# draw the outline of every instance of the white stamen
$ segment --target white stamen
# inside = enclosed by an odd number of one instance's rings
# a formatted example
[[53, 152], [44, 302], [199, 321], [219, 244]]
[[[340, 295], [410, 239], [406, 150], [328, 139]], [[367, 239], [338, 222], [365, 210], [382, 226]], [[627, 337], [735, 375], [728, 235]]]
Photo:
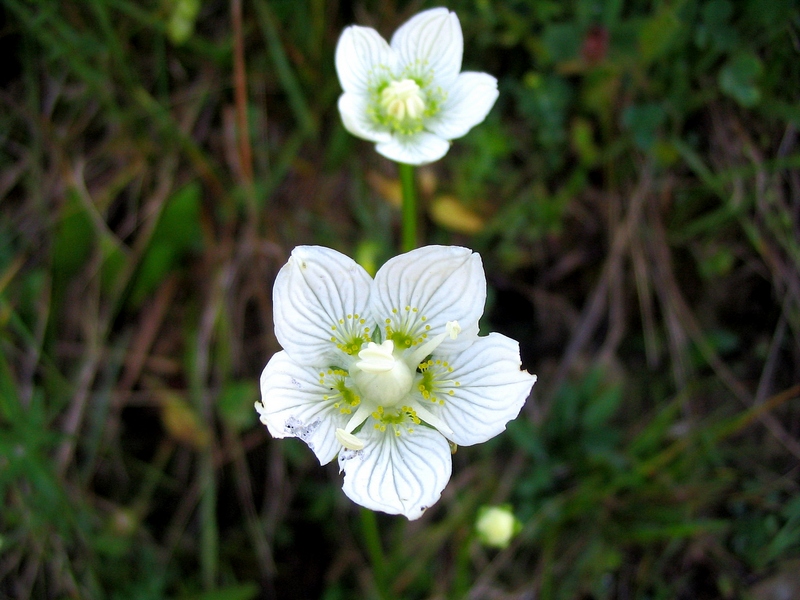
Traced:
[[451, 339], [455, 340], [462, 329], [457, 321], [450, 321], [446, 323], [446, 331], [449, 335]]
[[444, 421], [420, 404], [415, 402], [411, 405], [419, 418], [437, 429], [446, 437], [454, 435], [452, 430], [447, 425]]
[[446, 332], [435, 336], [403, 357], [406, 362], [414, 368], [427, 356], [431, 354], [445, 339], [448, 335], [452, 339], [456, 339], [458, 335], [462, 330], [457, 321], [448, 321], [445, 326]]
[[344, 429], [345, 433], [350, 433], [366, 420], [374, 409], [374, 407], [371, 407], [371, 403], [366, 402], [360, 404], [354, 413], [348, 421]]

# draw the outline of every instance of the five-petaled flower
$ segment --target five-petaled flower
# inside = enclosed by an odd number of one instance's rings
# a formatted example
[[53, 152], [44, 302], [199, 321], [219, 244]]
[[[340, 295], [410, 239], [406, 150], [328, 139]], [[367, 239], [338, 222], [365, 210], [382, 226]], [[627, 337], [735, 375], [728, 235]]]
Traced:
[[460, 72], [463, 52], [463, 36], [457, 16], [444, 8], [435, 8], [417, 14], [396, 31], [389, 44], [372, 28], [357, 26], [346, 27], [339, 40], [335, 57], [336, 70], [344, 92], [339, 99], [338, 105], [345, 128], [355, 136], [375, 142], [377, 151], [391, 160], [414, 165], [421, 165], [440, 159], [449, 150], [449, 141], [463, 136], [473, 127], [482, 122], [497, 99], [497, 79], [485, 73]]
[[378, 271], [374, 280], [353, 260], [334, 250], [316, 246], [296, 247], [276, 278], [274, 289], [275, 335], [283, 348], [267, 364], [261, 376], [262, 401], [255, 404], [261, 419], [275, 438], [297, 437], [305, 441], [324, 465], [338, 456], [339, 468], [345, 472], [343, 490], [352, 500], [368, 508], [415, 519], [438, 500], [451, 474], [451, 447], [448, 442], [466, 446], [483, 442], [499, 434], [518, 414], [537, 378], [520, 369], [519, 343], [496, 332], [479, 338], [478, 325], [486, 298], [486, 281], [480, 256], [465, 247], [426, 246], [391, 259]]

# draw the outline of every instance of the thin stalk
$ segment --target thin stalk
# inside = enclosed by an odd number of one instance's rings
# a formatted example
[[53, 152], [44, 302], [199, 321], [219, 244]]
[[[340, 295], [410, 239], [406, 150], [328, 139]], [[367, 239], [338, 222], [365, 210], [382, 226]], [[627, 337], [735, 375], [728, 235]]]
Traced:
[[455, 566], [455, 572], [452, 585], [452, 591], [449, 597], [454, 599], [467, 598], [470, 587], [470, 556], [472, 548], [474, 536], [471, 530], [466, 536], [458, 536], [460, 539], [457, 546], [459, 549], [456, 555]]
[[242, 12], [242, 0], [231, 0], [230, 4], [234, 47], [233, 57], [234, 77], [234, 89], [238, 150], [241, 176], [244, 186], [249, 217], [246, 230], [247, 234], [251, 236], [255, 234], [255, 225], [258, 221], [258, 204], [254, 188], [253, 157], [249, 131], [247, 97], [247, 76], [244, 51]]
[[380, 600], [390, 600], [392, 596], [388, 588], [388, 579], [386, 573], [386, 560], [380, 539], [376, 516], [374, 512], [365, 508], [361, 508], [360, 512], [361, 530], [363, 538], [370, 560], [375, 583]]
[[252, 150], [250, 142], [247, 109], [247, 76], [245, 63], [242, 16], [242, 0], [231, 0], [231, 9], [234, 46], [233, 62], [234, 70], [234, 88], [239, 157], [241, 165], [241, 174], [246, 186], [250, 187], [253, 183], [253, 171]]
[[415, 185], [414, 166], [403, 163], [398, 163], [402, 194], [402, 251], [407, 252], [417, 247], [417, 202]]
[[215, 470], [212, 449], [208, 448], [202, 454], [200, 458], [200, 470], [199, 477], [202, 490], [199, 509], [201, 524], [201, 544], [200, 555], [201, 571], [204, 590], [209, 591], [216, 587], [218, 571], [219, 553], [219, 536], [216, 519], [217, 503], [217, 496]]

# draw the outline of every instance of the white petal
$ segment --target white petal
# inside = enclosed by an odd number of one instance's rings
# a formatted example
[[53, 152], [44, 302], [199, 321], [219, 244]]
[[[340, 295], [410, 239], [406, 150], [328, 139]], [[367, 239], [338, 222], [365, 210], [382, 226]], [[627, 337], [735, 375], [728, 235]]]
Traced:
[[378, 129], [369, 116], [367, 111], [368, 101], [367, 97], [358, 94], [350, 93], [346, 93], [341, 95], [338, 102], [338, 106], [344, 127], [352, 134], [358, 137], [374, 142], [386, 142], [391, 141], [391, 133]]
[[[516, 418], [529, 395], [537, 377], [520, 369], [519, 345], [516, 341], [498, 333], [492, 333], [486, 337], [479, 337], [470, 347], [460, 354], [451, 356], [447, 359], [454, 370], [445, 377], [461, 384], [448, 386], [438, 395], [445, 400], [443, 405], [429, 402], [425, 403], [428, 409], [444, 421], [453, 430], [453, 435], [448, 437], [457, 444], [467, 446], [483, 442], [494, 437], [504, 431], [507, 423]], [[448, 388], [454, 392], [451, 397], [447, 392]]]
[[398, 437], [390, 427], [383, 433], [373, 427], [373, 421], [369, 419], [357, 437], [366, 444], [363, 450], [339, 453], [339, 468], [345, 472], [343, 489], [346, 495], [355, 502], [372, 510], [377, 510], [392, 514], [404, 514], [410, 521], [419, 518], [427, 508], [437, 502], [451, 475], [451, 451], [447, 441], [439, 432], [421, 425], [415, 426], [412, 433], [403, 430]]
[[460, 70], [463, 53], [463, 35], [457, 15], [444, 8], [434, 8], [417, 14], [399, 28], [392, 37], [391, 46], [398, 54], [400, 66], [404, 68], [411, 68], [414, 75], [432, 74], [434, 78], [433, 86], [439, 86], [447, 90], [456, 78]]
[[[374, 282], [373, 292], [370, 299], [371, 311], [383, 324], [386, 317], [393, 320], [393, 328], [397, 329], [396, 323], [408, 318], [421, 333], [426, 325], [431, 326], [426, 335], [430, 338], [446, 332], [448, 322], [457, 320], [462, 330], [455, 340], [447, 334], [435, 353], [447, 354], [463, 350], [476, 339], [478, 331], [478, 321], [483, 313], [486, 296], [486, 280], [480, 255], [467, 248], [452, 246], [427, 246], [392, 258], [379, 269]], [[407, 305], [412, 311], [404, 311]]]
[[261, 385], [262, 401], [256, 403], [256, 408], [260, 415], [261, 422], [266, 425], [271, 435], [276, 438], [297, 437], [303, 440], [315, 453], [321, 464], [329, 463], [341, 448], [335, 434], [337, 428], [343, 427], [349, 417], [333, 407], [334, 400], [325, 400], [324, 395], [329, 394], [330, 390], [319, 382], [319, 370], [311, 367], [297, 365], [285, 352], [278, 352], [269, 361], [262, 373], [260, 381]]
[[366, 316], [371, 279], [364, 269], [348, 257], [332, 249], [316, 246], [299, 246], [294, 249], [288, 262], [278, 273], [273, 290], [274, 327], [276, 338], [286, 352], [299, 364], [317, 366], [346, 365], [335, 361], [347, 358], [330, 339], [343, 330], [334, 331], [333, 327], [340, 327], [339, 319], [346, 319], [348, 315]]
[[376, 151], [393, 161], [419, 166], [433, 162], [443, 157], [449, 149], [450, 145], [448, 141], [429, 132], [423, 131], [412, 135], [393, 135], [390, 140], [376, 144]]
[[460, 74], [448, 91], [448, 95], [439, 112], [436, 116], [426, 123], [426, 128], [437, 135], [445, 139], [450, 140], [462, 137], [473, 127], [483, 121], [498, 97], [497, 80], [492, 76], [485, 73], [465, 72]]
[[335, 55], [335, 65], [341, 86], [346, 93], [366, 94], [371, 86], [378, 80], [389, 75], [395, 71], [397, 60], [396, 53], [374, 29], [355, 25], [346, 28], [342, 33], [337, 44]]

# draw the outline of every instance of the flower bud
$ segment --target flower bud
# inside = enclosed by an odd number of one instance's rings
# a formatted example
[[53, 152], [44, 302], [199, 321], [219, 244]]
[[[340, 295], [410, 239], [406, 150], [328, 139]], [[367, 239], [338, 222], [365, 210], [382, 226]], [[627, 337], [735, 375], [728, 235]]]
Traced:
[[506, 548], [511, 540], [521, 529], [521, 524], [514, 515], [509, 504], [501, 506], [484, 506], [479, 509], [476, 521], [476, 529], [479, 539], [485, 546], [497, 548]]

